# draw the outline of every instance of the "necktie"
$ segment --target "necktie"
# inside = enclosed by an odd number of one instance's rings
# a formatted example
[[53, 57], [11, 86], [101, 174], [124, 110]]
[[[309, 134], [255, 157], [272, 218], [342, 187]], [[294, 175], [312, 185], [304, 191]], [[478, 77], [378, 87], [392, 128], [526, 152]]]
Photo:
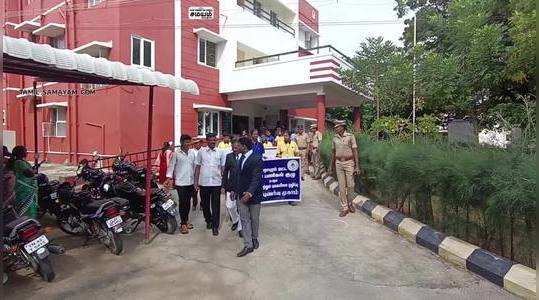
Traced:
[[241, 155], [241, 157], [239, 161], [240, 170], [244, 169], [243, 168], [243, 162], [245, 158], [245, 155]]

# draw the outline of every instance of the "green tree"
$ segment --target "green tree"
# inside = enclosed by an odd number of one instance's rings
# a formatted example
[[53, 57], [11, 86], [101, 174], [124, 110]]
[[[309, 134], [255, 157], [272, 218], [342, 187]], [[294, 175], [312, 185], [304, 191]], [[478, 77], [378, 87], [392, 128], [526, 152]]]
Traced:
[[[396, 10], [399, 16], [404, 17], [414, 10], [417, 20], [417, 37], [418, 45], [415, 50], [417, 55], [418, 94], [422, 108], [428, 113], [435, 112], [449, 112], [457, 116], [474, 115], [485, 123], [489, 118], [489, 111], [501, 104], [519, 102], [518, 97], [535, 94], [535, 2], [530, 0], [396, 0]], [[413, 23], [410, 19], [405, 21], [406, 25], [403, 35], [405, 49], [411, 49], [413, 40]]]
[[380, 115], [380, 95], [383, 91], [380, 86], [380, 82], [386, 73], [391, 67], [393, 58], [398, 49], [391, 41], [386, 41], [381, 37], [374, 38], [370, 37], [366, 42], [362, 42], [353, 59], [356, 63], [354, 68], [343, 71], [344, 80], [356, 90], [359, 91], [372, 98], [375, 104], [377, 119]]
[[[371, 98], [371, 101], [363, 104], [362, 108], [363, 128], [368, 129], [373, 121], [383, 115], [408, 117], [411, 108], [412, 82], [412, 63], [408, 55], [400, 48], [390, 41], [386, 41], [381, 37], [369, 38], [361, 44], [354, 57], [355, 66], [354, 68], [342, 71], [343, 79], [347, 84], [357, 91], [359, 91]], [[343, 115], [341, 111], [332, 111], [331, 114], [338, 115]], [[372, 116], [373, 111], [376, 113]]]

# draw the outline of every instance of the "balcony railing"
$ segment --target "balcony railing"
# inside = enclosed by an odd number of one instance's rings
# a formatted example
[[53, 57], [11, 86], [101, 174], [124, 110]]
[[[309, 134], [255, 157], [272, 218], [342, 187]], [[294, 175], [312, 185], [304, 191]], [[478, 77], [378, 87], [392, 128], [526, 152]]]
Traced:
[[330, 45], [325, 45], [327, 46], [323, 46], [307, 49], [303, 49], [287, 52], [265, 56], [257, 57], [249, 59], [237, 61], [235, 64], [236, 68], [255, 65], [278, 61], [287, 60], [305, 56], [323, 54], [331, 54], [335, 56], [346, 64], [350, 67], [354, 67], [356, 64], [352, 59]]
[[255, 1], [243, 0], [238, 0], [238, 5], [243, 8], [251, 12], [256, 16], [269, 22], [273, 26], [282, 30], [294, 36], [295, 36], [295, 29], [278, 18], [277, 14], [272, 11], [268, 12], [261, 7], [260, 2]]

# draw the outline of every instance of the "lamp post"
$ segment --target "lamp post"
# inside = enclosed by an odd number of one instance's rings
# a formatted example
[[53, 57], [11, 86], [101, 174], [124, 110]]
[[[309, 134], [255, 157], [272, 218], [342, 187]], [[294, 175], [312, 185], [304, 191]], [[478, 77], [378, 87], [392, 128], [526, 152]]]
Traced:
[[413, 102], [413, 110], [412, 114], [413, 128], [412, 132], [413, 144], [415, 144], [416, 119], [416, 86], [415, 82], [416, 72], [416, 54], [415, 50], [416, 46], [416, 15], [414, 15], [413, 44], [413, 92], [412, 90], [413, 96], [412, 94]]

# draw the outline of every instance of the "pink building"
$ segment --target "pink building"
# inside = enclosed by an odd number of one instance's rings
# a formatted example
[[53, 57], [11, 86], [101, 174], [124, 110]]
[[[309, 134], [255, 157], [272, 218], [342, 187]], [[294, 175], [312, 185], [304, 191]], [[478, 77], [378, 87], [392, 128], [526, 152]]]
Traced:
[[[178, 140], [182, 133], [203, 137], [208, 133], [239, 133], [243, 130], [282, 124], [292, 128], [316, 122], [324, 129], [326, 108], [337, 106], [359, 106], [363, 99], [342, 84], [338, 69], [350, 67], [349, 59], [331, 46], [319, 47], [318, 11], [305, 0], [186, 0], [156, 1], [58, 0], [5, 0], [5, 34], [87, 54], [179, 76], [196, 81], [201, 93], [196, 96], [156, 87], [154, 114], [154, 148], [159, 148], [163, 141]], [[38, 109], [39, 148], [47, 160], [59, 162], [75, 162], [95, 151], [108, 155], [145, 149], [145, 136], [148, 89], [137, 87], [82, 85], [38, 82]], [[6, 131], [14, 133], [15, 142], [33, 149], [33, 123], [29, 91], [32, 87], [34, 78], [4, 74], [3, 120]]]

